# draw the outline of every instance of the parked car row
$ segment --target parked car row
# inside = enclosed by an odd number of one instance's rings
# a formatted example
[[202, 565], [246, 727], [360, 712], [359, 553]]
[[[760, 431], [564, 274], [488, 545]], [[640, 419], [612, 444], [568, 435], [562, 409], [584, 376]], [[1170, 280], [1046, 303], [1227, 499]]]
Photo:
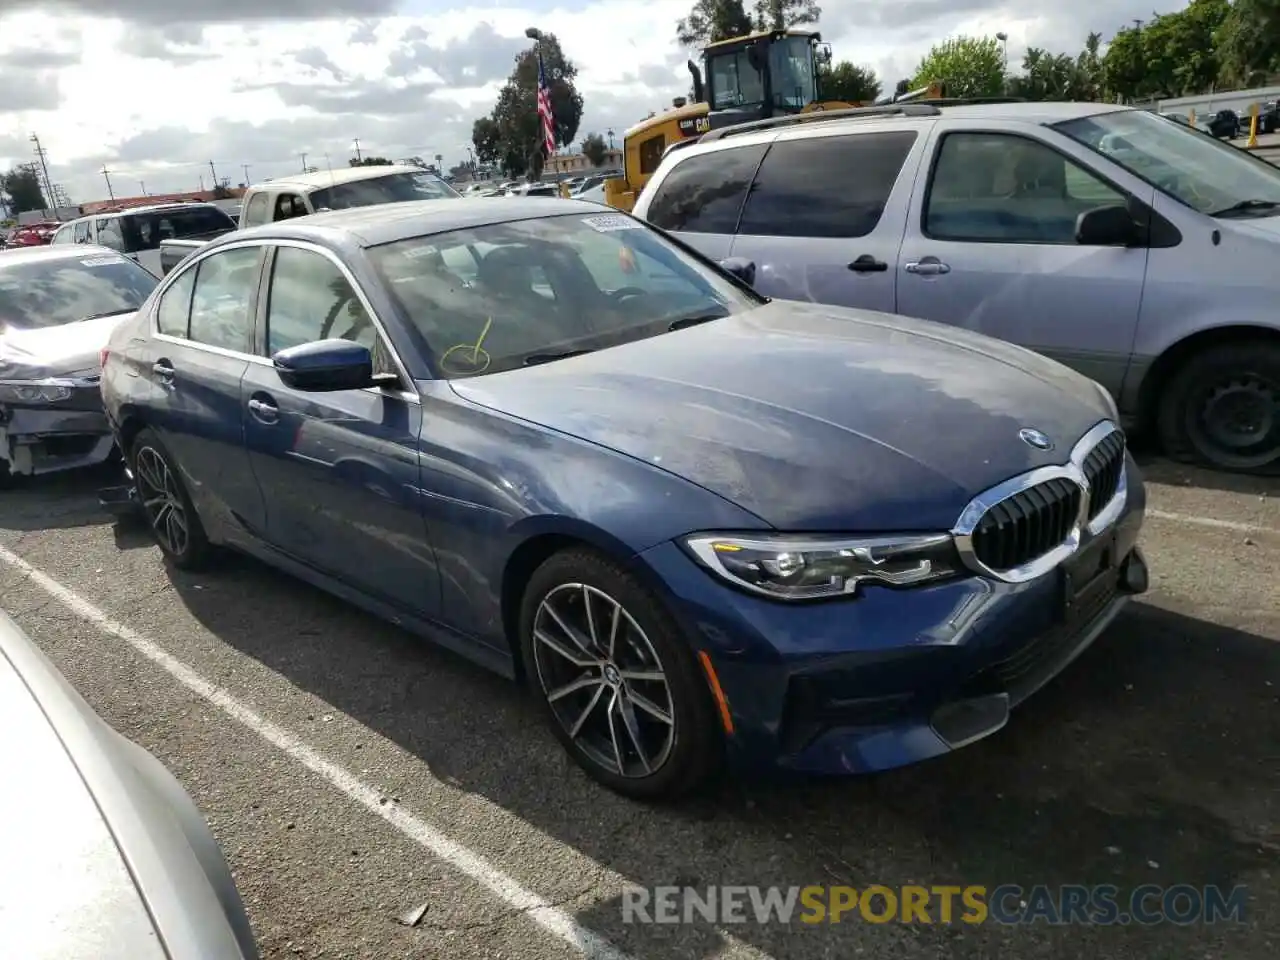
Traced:
[[743, 258], [757, 265], [757, 289], [766, 296], [871, 309], [937, 321], [1029, 347], [1101, 382], [1117, 402], [1127, 426], [1152, 429], [1173, 457], [1246, 472], [1271, 472], [1280, 466], [1280, 330], [1273, 265], [1280, 250], [1280, 170], [1248, 153], [1141, 110], [1097, 104], [1008, 103], [947, 107], [911, 103], [828, 117], [818, 114], [726, 128], [669, 151], [637, 202], [634, 213], [714, 258]]

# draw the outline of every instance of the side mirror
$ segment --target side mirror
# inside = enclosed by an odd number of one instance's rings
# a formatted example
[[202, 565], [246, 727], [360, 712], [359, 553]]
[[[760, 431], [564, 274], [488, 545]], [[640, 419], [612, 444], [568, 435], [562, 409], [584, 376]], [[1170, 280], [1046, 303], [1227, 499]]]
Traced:
[[720, 267], [748, 286], [754, 286], [756, 275], [756, 266], [754, 262], [743, 258], [732, 257], [718, 261]]
[[1140, 238], [1139, 227], [1131, 213], [1125, 205], [1116, 204], [1094, 208], [1080, 214], [1076, 222], [1075, 239], [1078, 244], [1090, 246], [1129, 246], [1137, 244]]
[[350, 341], [338, 339], [329, 339], [299, 345], [277, 352], [272, 359], [273, 365], [282, 382], [290, 388], [310, 392], [324, 392], [364, 388], [374, 385], [372, 352], [366, 347]]

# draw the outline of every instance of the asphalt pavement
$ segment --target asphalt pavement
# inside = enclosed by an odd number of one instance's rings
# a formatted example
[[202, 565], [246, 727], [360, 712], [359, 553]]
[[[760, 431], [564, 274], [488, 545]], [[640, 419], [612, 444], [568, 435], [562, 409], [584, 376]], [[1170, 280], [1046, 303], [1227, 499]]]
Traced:
[[[1022, 708], [1000, 734], [937, 761], [870, 778], [799, 783], [726, 783], [716, 794], [679, 808], [653, 809], [627, 802], [593, 785], [571, 764], [514, 686], [251, 560], [232, 557], [200, 576], [170, 572], [143, 533], [99, 513], [94, 493], [102, 475], [61, 478], [0, 495], [0, 600], [104, 718], [166, 762], [204, 810], [234, 869], [267, 958], [635, 958], [992, 958], [1216, 958], [1272, 960], [1280, 950], [1280, 485], [1151, 463], [1145, 545], [1154, 576], [1150, 595], [1129, 607], [1087, 654]], [[637, 925], [624, 923], [620, 906], [626, 885], [1002, 884], [1247, 885], [1243, 923], [1061, 927], [902, 923]]]

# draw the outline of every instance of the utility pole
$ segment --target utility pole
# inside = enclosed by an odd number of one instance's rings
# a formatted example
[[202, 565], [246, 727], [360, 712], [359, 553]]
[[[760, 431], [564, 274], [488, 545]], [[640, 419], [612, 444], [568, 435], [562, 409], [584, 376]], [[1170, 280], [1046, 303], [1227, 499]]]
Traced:
[[139, 181], [142, 195], [146, 197], [147, 193], [144, 181]]
[[305, 152], [301, 154], [302, 167], [302, 171], [304, 174], [308, 172], [307, 162], [306, 161], [307, 155]]
[[214, 161], [210, 160], [209, 164], [212, 176], [213, 188], [216, 190], [218, 186], [219, 182], [214, 164]]
[[202, 194], [205, 190], [203, 176], [201, 175], [199, 179], [199, 190]]
[[362, 156], [360, 146], [360, 142], [357, 137], [353, 142], [356, 154], [357, 163], [360, 163], [362, 160]]
[[114, 194], [110, 178], [110, 172], [104, 165], [102, 171], [109, 193], [109, 197], [111, 201], [115, 200]]
[[38, 136], [33, 132], [30, 137], [30, 141], [34, 144], [35, 153], [40, 163], [40, 166], [43, 173], [43, 183], [42, 187], [44, 191], [49, 203], [54, 204], [55, 202], [52, 196], [52, 183], [48, 174], [46, 153], [40, 143]]
[[250, 186], [249, 165], [245, 164], [242, 167], [244, 175], [244, 182], [246, 186]]

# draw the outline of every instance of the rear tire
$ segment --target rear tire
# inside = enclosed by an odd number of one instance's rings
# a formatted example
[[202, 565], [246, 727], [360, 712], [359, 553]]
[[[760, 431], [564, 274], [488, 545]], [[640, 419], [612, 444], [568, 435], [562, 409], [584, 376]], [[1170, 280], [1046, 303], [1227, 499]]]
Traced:
[[175, 461], [153, 430], [144, 429], [134, 438], [129, 457], [140, 503], [153, 536], [164, 555], [176, 568], [195, 571], [206, 565], [214, 551], [188, 494]]
[[1157, 426], [1165, 452], [1173, 459], [1230, 471], [1257, 474], [1272, 474], [1280, 465], [1280, 345], [1265, 340], [1222, 344], [1192, 356], [1176, 371], [1164, 388], [1157, 414]]
[[593, 779], [618, 793], [637, 800], [675, 800], [706, 786], [723, 761], [723, 734], [705, 676], [689, 644], [659, 598], [615, 562], [583, 547], [555, 553], [534, 572], [525, 590], [520, 619], [520, 636], [527, 680], [557, 738], [573, 758]]

